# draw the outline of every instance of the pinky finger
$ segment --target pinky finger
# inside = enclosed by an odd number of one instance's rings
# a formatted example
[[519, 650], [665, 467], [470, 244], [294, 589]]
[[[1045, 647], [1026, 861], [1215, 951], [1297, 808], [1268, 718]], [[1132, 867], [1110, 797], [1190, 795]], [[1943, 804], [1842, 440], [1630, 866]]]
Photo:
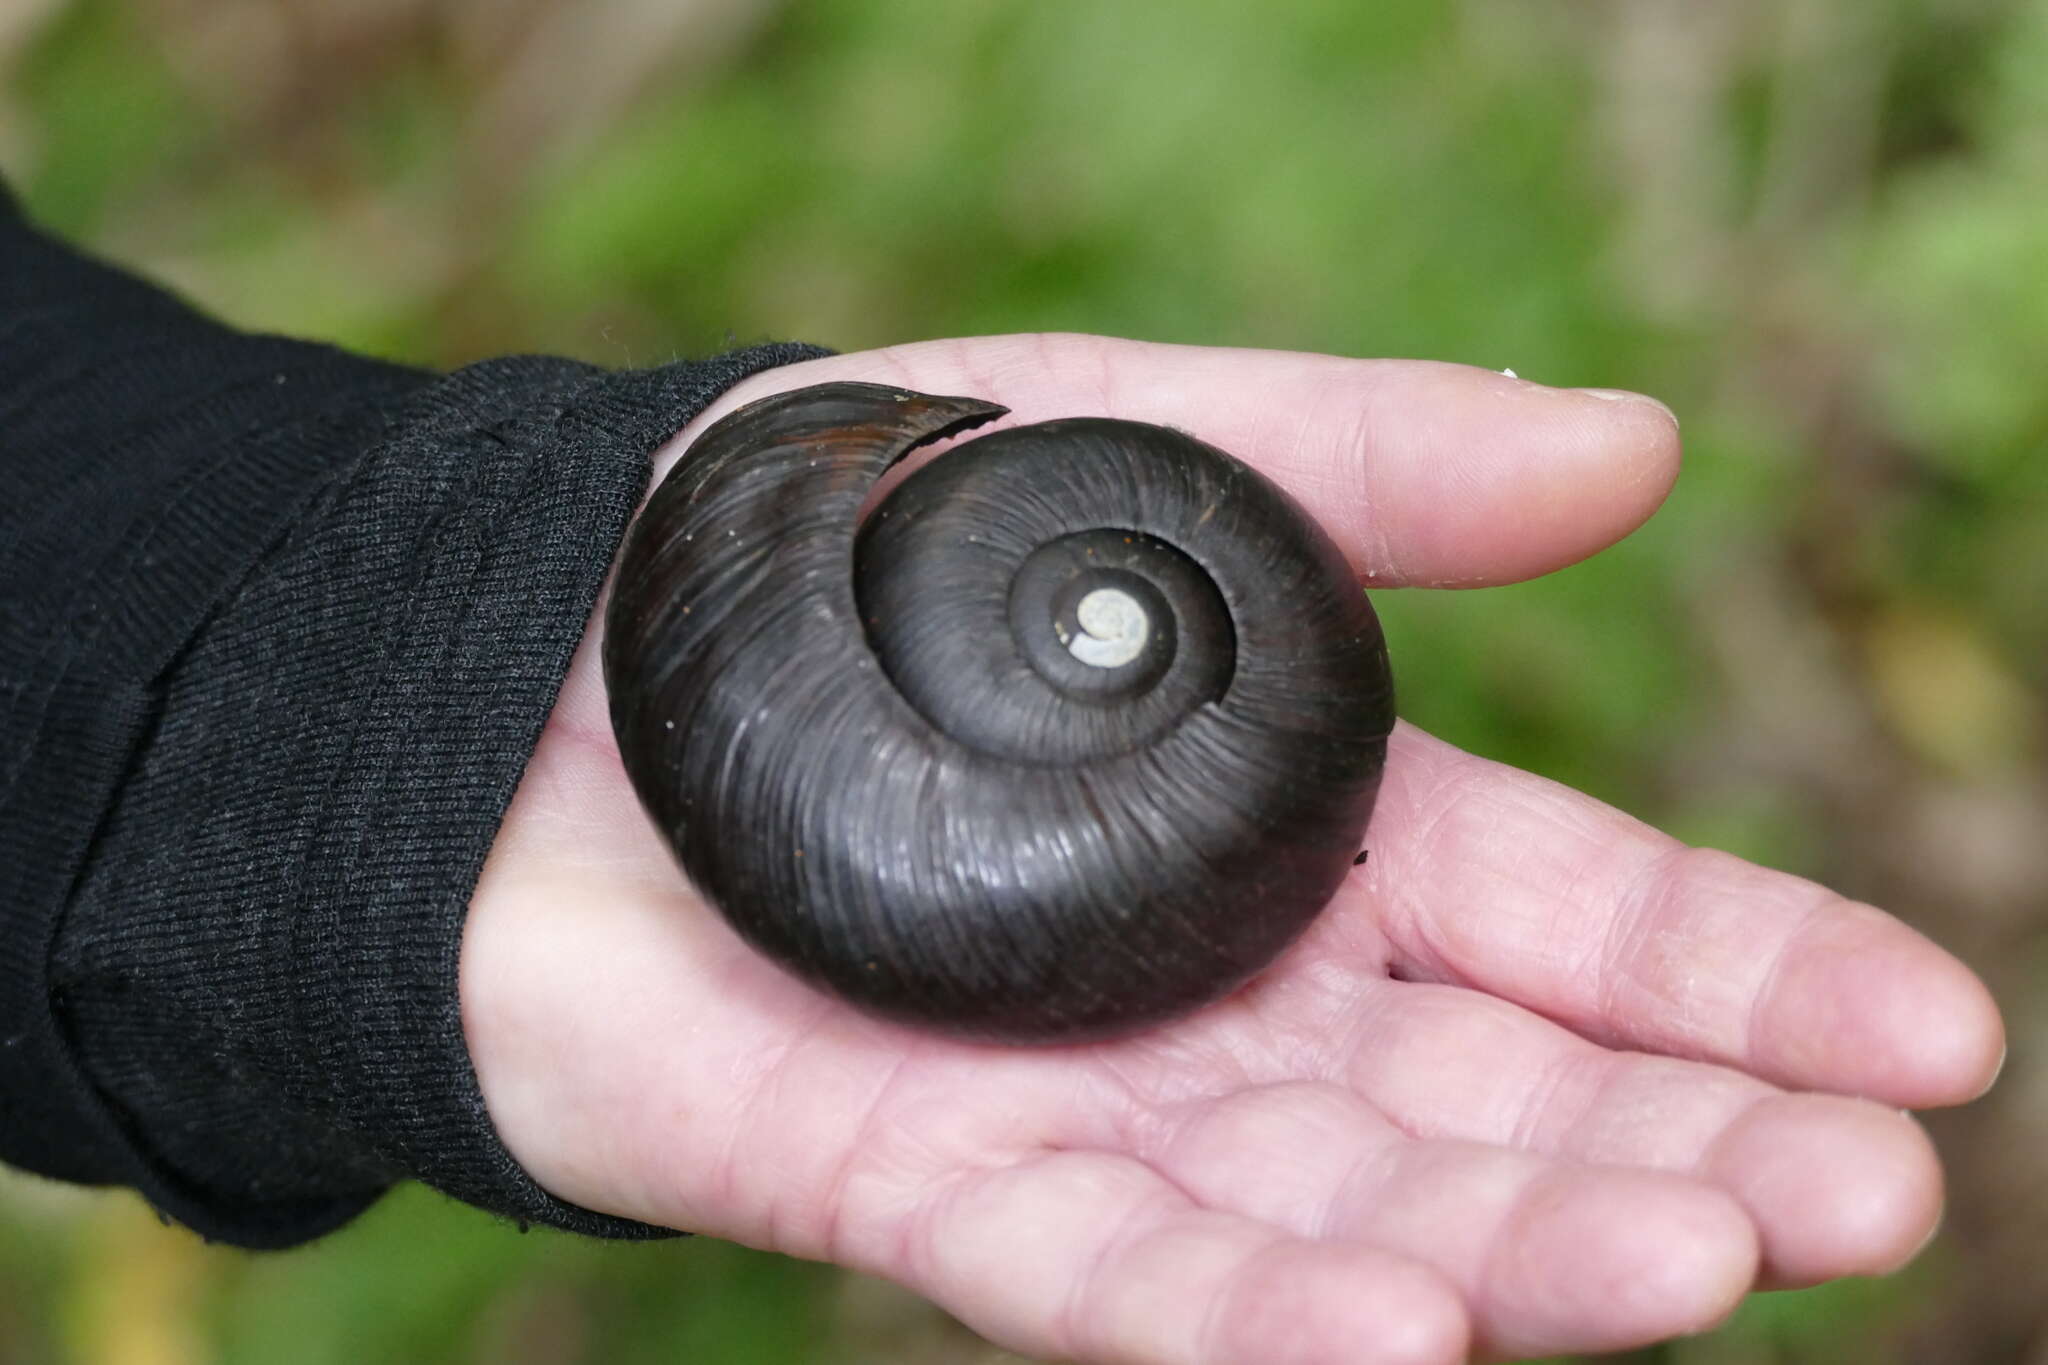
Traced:
[[1417, 1262], [1361, 1245], [1300, 1239], [1251, 1218], [1201, 1208], [1141, 1162], [1106, 1153], [1057, 1152], [1015, 1166], [968, 1175], [925, 1211], [898, 1274], [992, 1340], [1031, 1354], [1104, 1365], [1451, 1365], [1465, 1359], [1471, 1333], [1461, 1298], [1446, 1278]]

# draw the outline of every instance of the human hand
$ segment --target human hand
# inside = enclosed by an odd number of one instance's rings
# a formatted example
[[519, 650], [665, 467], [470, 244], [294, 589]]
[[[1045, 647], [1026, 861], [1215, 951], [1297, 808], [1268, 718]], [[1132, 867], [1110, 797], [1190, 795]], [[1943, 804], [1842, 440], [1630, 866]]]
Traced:
[[[1923, 1133], [1898, 1110], [1966, 1101], [1990, 1084], [2003, 1050], [1996, 1007], [1968, 970], [1897, 921], [1801, 880], [1678, 843], [1592, 799], [1399, 727], [1361, 866], [1302, 941], [1244, 991], [1179, 1022], [1109, 1045], [1017, 1050], [952, 1042], [866, 1018], [796, 982], [745, 946], [690, 889], [626, 783], [608, 723], [593, 623], [485, 869], [471, 908], [461, 964], [465, 1030], [494, 1123], [514, 1156], [549, 1191], [587, 1207], [842, 1264], [904, 1283], [1015, 1350], [1092, 1362], [1425, 1362], [1619, 1348], [1710, 1326], [1754, 1284], [1785, 1286], [1896, 1269], [1926, 1241], [1940, 1212], [1940, 1171]], [[1043, 336], [937, 342], [795, 364], [743, 382], [668, 446], [658, 474], [717, 416], [768, 393], [833, 379], [862, 379], [1006, 403], [1014, 423], [1087, 412], [1174, 424], [1258, 466], [1320, 519], [1369, 585], [1474, 586], [1522, 579], [1578, 560], [1633, 530], [1669, 491], [1679, 459], [1674, 422], [1647, 400], [1562, 391], [1464, 367]]]

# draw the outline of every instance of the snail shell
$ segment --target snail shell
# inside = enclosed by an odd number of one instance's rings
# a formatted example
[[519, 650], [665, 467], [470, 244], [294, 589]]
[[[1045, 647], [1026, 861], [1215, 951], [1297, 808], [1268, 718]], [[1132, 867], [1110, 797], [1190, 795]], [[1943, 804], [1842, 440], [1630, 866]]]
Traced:
[[1390, 673], [1376, 616], [1331, 541], [1287, 494], [1235, 459], [1174, 429], [1083, 417], [999, 430], [965, 442], [910, 475], [863, 521], [860, 512], [879, 477], [913, 448], [993, 420], [1007, 410], [987, 402], [838, 382], [773, 396], [739, 409], [704, 433], [652, 497], [629, 538], [609, 608], [604, 660], [614, 726], [635, 790], [697, 887], [748, 941], [798, 975], [873, 1014], [959, 1036], [1019, 1042], [1075, 1042], [1129, 1032], [1221, 998], [1272, 961], [1312, 920], [1352, 866], [1372, 809], [1393, 717]]

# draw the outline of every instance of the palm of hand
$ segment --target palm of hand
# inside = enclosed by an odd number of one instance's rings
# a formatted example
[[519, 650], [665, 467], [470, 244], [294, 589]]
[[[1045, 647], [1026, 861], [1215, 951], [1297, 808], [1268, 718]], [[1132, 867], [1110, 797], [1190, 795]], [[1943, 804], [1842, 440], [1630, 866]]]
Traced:
[[[1757, 1281], [1784, 1285], [1895, 1268], [1926, 1239], [1940, 1210], [1940, 1174], [1924, 1136], [1896, 1107], [1958, 1103], [1988, 1086], [2002, 1048], [1996, 1009], [1968, 971], [1894, 920], [1802, 881], [1676, 843], [1582, 795], [1460, 753], [1406, 726], [1395, 734], [1367, 863], [1296, 948], [1244, 992], [1181, 1023], [1114, 1044], [1039, 1050], [976, 1048], [859, 1017], [756, 958], [686, 886], [631, 796], [606, 721], [592, 629], [473, 900], [462, 962], [466, 1031], [495, 1124], [516, 1157], [548, 1189], [579, 1204], [881, 1273], [929, 1295], [987, 1335], [1030, 1353], [1105, 1362], [1458, 1361], [1469, 1349], [1509, 1355], [1619, 1347], [1708, 1326]], [[1676, 471], [1675, 429], [1655, 405], [1552, 390], [1461, 367], [1163, 347], [1065, 337], [979, 339], [814, 361], [748, 380], [673, 442], [672, 452], [739, 401], [829, 378], [862, 378], [1006, 402], [1021, 421], [1085, 411], [1175, 423], [1260, 465], [1323, 520], [1371, 583], [1507, 582], [1574, 561], [1632, 529], [1661, 499]]]

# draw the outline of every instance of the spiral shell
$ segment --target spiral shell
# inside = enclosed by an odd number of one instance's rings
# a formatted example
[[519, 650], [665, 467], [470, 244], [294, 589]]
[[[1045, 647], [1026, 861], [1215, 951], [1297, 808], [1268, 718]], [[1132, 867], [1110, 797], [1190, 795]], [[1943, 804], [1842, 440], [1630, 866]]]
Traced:
[[1019, 1042], [1083, 1041], [1125, 1033], [1218, 1000], [1273, 960], [1329, 900], [1357, 855], [1378, 786], [1393, 716], [1390, 674], [1378, 621], [1335, 546], [1289, 496], [1234, 458], [1168, 427], [1082, 417], [1002, 429], [964, 442], [910, 475], [863, 521], [860, 513], [879, 477], [913, 448], [991, 421], [1007, 410], [987, 402], [838, 382], [771, 397], [741, 408], [704, 433], [652, 497], [629, 538], [608, 612], [604, 659], [614, 727], [636, 791], [693, 882], [748, 941], [795, 973], [873, 1014], [961, 1036]]

